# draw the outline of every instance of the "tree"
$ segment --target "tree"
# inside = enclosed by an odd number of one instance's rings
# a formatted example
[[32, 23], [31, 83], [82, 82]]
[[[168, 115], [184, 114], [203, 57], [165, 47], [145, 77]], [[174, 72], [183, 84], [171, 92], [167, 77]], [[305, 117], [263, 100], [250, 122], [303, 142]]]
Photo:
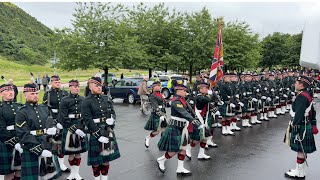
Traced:
[[290, 35], [287, 39], [284, 46], [287, 51], [286, 53], [282, 64], [286, 66], [292, 67], [299, 66], [300, 55], [302, 39], [302, 33], [300, 33], [298, 34]]
[[129, 34], [131, 30], [127, 24], [127, 10], [122, 4], [111, 5], [111, 3], [101, 4], [103, 3], [78, 3], [78, 7], [75, 9], [73, 25], [73, 29], [56, 30], [54, 38], [55, 39], [52, 43], [58, 51], [62, 54], [61, 65], [63, 69], [73, 70], [79, 68], [86, 69], [91, 66], [100, 68], [104, 70], [106, 75], [108, 72], [108, 68], [116, 68], [122, 65], [123, 62], [132, 62], [137, 59], [144, 57], [144, 54], [140, 51], [142, 47], [137, 43], [137, 39]]
[[272, 66], [281, 64], [282, 62], [285, 58], [287, 50], [285, 44], [287, 40], [287, 38], [291, 35], [287, 34], [282, 34], [278, 32], [276, 32], [271, 35], [266, 36], [261, 43], [262, 45], [261, 56], [262, 54], [262, 60], [260, 63], [260, 65], [267, 67], [271, 70]]

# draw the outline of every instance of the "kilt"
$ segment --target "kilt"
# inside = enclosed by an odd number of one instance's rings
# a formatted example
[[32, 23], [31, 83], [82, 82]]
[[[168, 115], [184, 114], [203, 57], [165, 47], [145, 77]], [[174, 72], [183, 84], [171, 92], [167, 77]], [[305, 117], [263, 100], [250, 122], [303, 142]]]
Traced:
[[[120, 153], [115, 136], [113, 136], [112, 141], [109, 139], [111, 142], [108, 143], [112, 143], [112, 148], [111, 152], [107, 155], [102, 155], [101, 152], [102, 143], [99, 142], [97, 138], [91, 135], [90, 134], [89, 140], [88, 153], [88, 157], [87, 164], [90, 165], [98, 165], [103, 164], [103, 163], [112, 161], [116, 159], [120, 158]], [[114, 135], [114, 133], [112, 134]]]
[[[88, 139], [86, 135], [80, 142], [80, 147], [78, 148], [72, 148], [68, 147], [69, 143], [69, 137], [70, 135], [74, 136], [76, 134], [72, 134], [67, 128], [64, 128], [62, 134], [62, 151], [64, 155], [66, 155], [79, 154], [87, 151], [87, 149]], [[68, 134], [68, 138], [67, 140], [67, 136]]]
[[[302, 141], [302, 145], [305, 153], [313, 153], [315, 150], [316, 152], [316, 147], [315, 143], [314, 136], [312, 133], [312, 127], [310, 123], [306, 125], [306, 132], [304, 140]], [[291, 132], [290, 146], [293, 151], [298, 152], [302, 152], [302, 149], [299, 141], [294, 142], [295, 136], [296, 135]], [[305, 129], [305, 125], [301, 125], [298, 131], [301, 139], [303, 137], [303, 133]]]
[[[21, 166], [21, 180], [38, 180], [38, 178], [40, 179], [39, 169], [40, 161], [39, 163], [40, 157], [33, 153], [25, 146], [23, 149], [23, 151], [21, 159], [22, 159]], [[41, 179], [56, 179], [62, 175], [57, 156], [53, 156], [53, 158], [56, 170], [53, 174], [52, 172], [52, 178], [46, 178], [42, 177]], [[40, 142], [42, 142], [42, 137], [40, 136], [35, 136], [36, 139]]]
[[13, 158], [13, 153], [14, 147], [7, 145], [0, 141], [0, 163], [1, 161], [0, 168], [0, 175], [5, 175], [10, 174], [14, 172], [11, 167], [12, 162]]
[[225, 118], [228, 118], [234, 116], [234, 112], [230, 113], [227, 113], [227, 108], [228, 110], [227, 105], [228, 104], [224, 104], [220, 106], [219, 107], [219, 111], [221, 116]]
[[214, 124], [214, 116], [216, 115], [212, 114], [212, 112], [209, 112], [208, 118], [207, 122], [208, 121], [207, 125], [208, 123], [208, 128], [211, 129], [212, 127], [213, 122]]
[[169, 125], [165, 130], [161, 138], [158, 143], [158, 147], [160, 151], [175, 152], [179, 152], [181, 143], [182, 133], [183, 128], [180, 128], [176, 126]]
[[149, 119], [146, 124], [144, 128], [146, 130], [153, 131], [157, 131], [159, 125], [160, 119], [160, 118], [155, 112], [151, 112], [150, 118]]

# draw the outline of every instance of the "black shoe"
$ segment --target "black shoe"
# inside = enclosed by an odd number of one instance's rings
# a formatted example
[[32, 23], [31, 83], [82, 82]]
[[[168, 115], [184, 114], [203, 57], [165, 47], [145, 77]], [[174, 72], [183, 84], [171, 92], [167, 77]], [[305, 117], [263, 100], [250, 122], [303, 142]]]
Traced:
[[64, 170], [60, 170], [64, 173], [70, 173], [71, 172], [69, 168], [67, 168], [67, 169], [63, 171]]
[[180, 176], [191, 176], [192, 174], [192, 172], [187, 173], [181, 172], [178, 173], [177, 171], [177, 175]]

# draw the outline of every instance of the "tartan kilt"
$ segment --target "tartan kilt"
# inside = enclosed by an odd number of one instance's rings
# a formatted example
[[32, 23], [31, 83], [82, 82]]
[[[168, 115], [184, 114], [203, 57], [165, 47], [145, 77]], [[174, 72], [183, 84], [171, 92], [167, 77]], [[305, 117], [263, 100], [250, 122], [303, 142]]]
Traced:
[[103, 163], [112, 161], [116, 159], [120, 158], [120, 152], [117, 144], [116, 137], [114, 136], [112, 141], [113, 145], [112, 144], [113, 149], [113, 153], [111, 153], [108, 155], [101, 155], [101, 151], [102, 143], [99, 142], [97, 138], [91, 135], [90, 134], [89, 140], [88, 153], [88, 157], [87, 164], [90, 165], [98, 165], [103, 164]]
[[192, 126], [192, 132], [189, 132], [189, 136], [191, 140], [198, 141], [202, 140], [202, 137], [201, 139], [203, 131], [202, 130], [197, 128], [197, 126]]
[[[40, 178], [39, 173], [39, 164], [40, 166], [39, 158], [40, 157], [35, 154], [30, 152], [30, 150], [26, 148], [23, 148], [22, 158], [21, 169], [21, 180], [29, 180], [48, 179], [46, 178]], [[56, 168], [55, 175], [51, 178], [49, 179], [56, 179], [62, 175], [57, 156], [53, 156], [55, 167]]]
[[14, 147], [12, 147], [9, 145], [7, 145], [0, 141], [0, 163], [1, 161], [0, 168], [0, 175], [5, 175], [10, 174], [14, 172], [11, 167], [11, 165], [13, 157], [13, 153]]
[[212, 126], [212, 125], [214, 121], [213, 115], [214, 117], [215, 115], [211, 113], [213, 112], [209, 112], [208, 119], [207, 118], [208, 124], [207, 122], [208, 125], [208, 129], [209, 127], [211, 130]]
[[225, 118], [228, 118], [234, 116], [234, 112], [233, 111], [233, 115], [227, 114], [227, 104], [222, 104], [224, 105], [219, 106], [219, 111], [221, 116]]
[[162, 136], [157, 145], [160, 151], [173, 152], [179, 152], [181, 143], [182, 133], [183, 128], [180, 128], [176, 126], [173, 126], [169, 125], [165, 130]]
[[[312, 127], [310, 123], [308, 124], [307, 124], [305, 137], [303, 141], [302, 140], [302, 145], [305, 153], [313, 153], [315, 150], [316, 152], [316, 147], [315, 143], [314, 136], [312, 133]], [[291, 132], [290, 146], [293, 151], [298, 152], [302, 152], [302, 148], [301, 147], [300, 142], [296, 141], [296, 143], [294, 140], [296, 135]], [[305, 129], [305, 126], [303, 125], [301, 125], [299, 130], [298, 131], [299, 134], [301, 138], [303, 137], [303, 133]]]
[[[80, 143], [81, 147], [77, 148], [78, 149], [72, 150], [70, 149], [66, 150], [66, 145], [67, 147], [69, 143], [69, 140], [67, 140], [67, 133], [69, 137], [71, 133], [70, 131], [68, 134], [68, 129], [66, 128], [64, 128], [62, 134], [62, 151], [64, 155], [67, 155], [78, 154], [86, 152], [88, 148], [87, 149], [88, 139], [86, 135], [80, 142], [82, 143]], [[68, 144], [66, 144], [67, 142]]]
[[155, 112], [151, 112], [150, 118], [149, 119], [146, 124], [144, 128], [146, 130], [153, 131], [157, 131], [159, 124], [160, 120], [160, 116], [158, 116]]

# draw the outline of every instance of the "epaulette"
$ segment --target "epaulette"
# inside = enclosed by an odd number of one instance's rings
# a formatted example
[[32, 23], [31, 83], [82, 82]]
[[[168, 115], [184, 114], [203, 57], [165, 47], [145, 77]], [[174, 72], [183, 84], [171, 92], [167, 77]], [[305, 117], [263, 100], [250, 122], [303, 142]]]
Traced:
[[26, 107], [26, 105], [23, 105], [19, 107], [18, 110], [20, 110]]

